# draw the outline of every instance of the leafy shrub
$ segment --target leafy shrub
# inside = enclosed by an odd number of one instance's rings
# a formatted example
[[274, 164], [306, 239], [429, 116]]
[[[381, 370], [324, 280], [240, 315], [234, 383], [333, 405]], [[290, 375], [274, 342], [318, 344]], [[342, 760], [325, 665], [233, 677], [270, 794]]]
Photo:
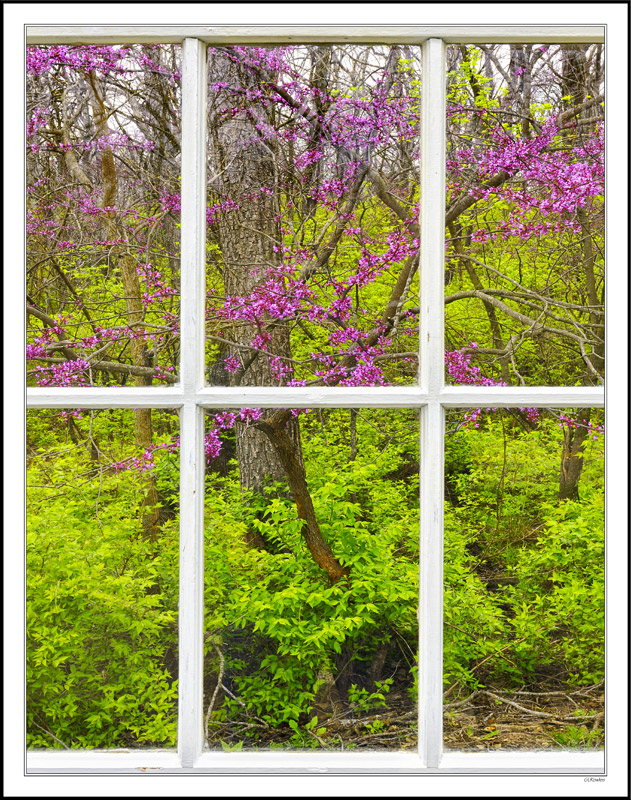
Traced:
[[602, 478], [602, 442], [587, 444], [580, 501], [558, 501], [558, 431], [552, 423], [542, 419], [538, 431], [524, 431], [505, 421], [490, 418], [479, 430], [459, 431], [447, 451], [458, 488], [458, 505], [445, 504], [445, 555], [444, 658], [446, 686], [455, 683], [472, 689], [487, 681], [524, 683], [534, 680], [542, 670], [551, 670], [559, 679], [579, 683], [594, 683], [603, 677], [604, 615], [604, 532]]
[[565, 673], [572, 683], [595, 683], [604, 677], [604, 496], [598, 491], [583, 489], [581, 502], [568, 501], [555, 505], [544, 505], [545, 521], [535, 547], [523, 551], [514, 569], [519, 581], [517, 585], [507, 589], [507, 594], [516, 609], [516, 615], [511, 622], [516, 636], [525, 640], [515, 648], [515, 655], [524, 670], [532, 670], [534, 665], [561, 659]]
[[444, 679], [446, 687], [455, 682], [475, 689], [479, 684], [479, 676], [475, 671], [476, 665], [491, 657], [504, 646], [508, 631], [505, 617], [496, 600], [487, 590], [485, 585], [473, 570], [475, 559], [467, 549], [467, 543], [472, 538], [462, 526], [462, 522], [448, 505], [445, 510], [444, 619]]
[[[127, 411], [97, 412], [74, 423], [79, 444], [65, 443], [71, 424], [56, 411], [28, 412], [28, 437], [33, 446], [28, 470], [27, 549], [27, 741], [28, 747], [113, 747], [145, 745], [173, 746], [176, 738], [177, 676], [165, 665], [176, 660], [178, 583], [177, 578], [178, 528], [176, 519], [164, 523], [157, 544], [143, 538], [140, 507], [146, 491], [145, 479], [136, 472], [117, 473], [107, 465], [133, 455], [133, 415]], [[169, 471], [173, 473], [173, 455], [160, 450], [155, 460], [163, 472], [166, 486]], [[162, 440], [168, 440], [170, 419], [156, 412], [156, 427], [164, 425]], [[91, 442], [98, 442], [100, 454], [97, 461]]]
[[[398, 460], [387, 457], [377, 463], [365, 463], [375, 454], [369, 444], [361, 460], [336, 471], [317, 463], [327, 455], [308, 444], [309, 483], [315, 510], [322, 532], [340, 562], [351, 567], [350, 580], [331, 586], [312, 558], [301, 535], [301, 524], [293, 502], [272, 489], [269, 498], [248, 504], [248, 498], [239, 498], [226, 486], [207, 490], [209, 542], [206, 602], [218, 611], [207, 610], [207, 618], [226, 624], [221, 635], [227, 646], [226, 669], [246, 706], [271, 725], [297, 723], [311, 712], [323, 671], [335, 671], [335, 657], [348, 647], [356, 660], [369, 660], [384, 637], [394, 631], [415, 649], [418, 590], [418, 512], [408, 500], [409, 487], [402, 481], [382, 479]], [[271, 552], [248, 549], [243, 542], [246, 526], [254, 527], [271, 546]], [[234, 701], [227, 700], [226, 706], [238, 712]]]
[[461, 469], [452, 478], [459, 501], [458, 513], [467, 530], [481, 534], [490, 557], [496, 553], [502, 554], [507, 543], [520, 543], [540, 521], [541, 504], [554, 501], [558, 491], [559, 433], [547, 420], [543, 420], [536, 431], [525, 430], [503, 414], [484, 419], [480, 429], [463, 430], [448, 438], [448, 458], [458, 466], [463, 463], [463, 454], [466, 454], [466, 470]]
[[176, 589], [165, 596], [155, 588], [176, 583], [177, 528], [165, 525], [158, 554], [154, 546], [141, 538], [138, 521], [129, 518], [129, 506], [133, 505], [134, 491], [122, 491], [120, 478], [114, 489], [111, 476], [104, 481], [103, 491], [113, 494], [99, 509], [100, 524], [93, 511], [97, 492], [88, 489], [59, 503], [36, 505], [37, 492], [34, 488], [27, 541], [28, 586], [27, 591], [27, 743], [31, 747], [98, 747], [115, 747], [138, 743], [175, 745], [177, 685], [163, 663], [168, 648], [176, 645]]
[[[294, 504], [282, 485], [255, 497], [242, 493], [236, 473], [208, 476], [206, 490], [205, 687], [214, 692], [222, 653], [225, 689], [212, 712], [216, 723], [254, 713], [272, 727], [283, 726], [293, 746], [317, 746], [321, 731], [312, 712], [325, 673], [336, 675], [340, 662], [351, 656], [358, 670], [348, 691], [348, 701], [365, 710], [387, 701], [388, 678], [376, 689], [355, 679], [385, 641], [397, 642], [397, 659], [407, 665], [411, 688], [416, 679], [418, 576], [418, 479], [415, 472], [417, 416], [356, 415], [358, 451], [350, 461], [350, 414], [345, 410], [309, 416], [303, 426], [309, 487], [322, 532], [339, 561], [351, 568], [349, 580], [331, 586], [307, 550]], [[144, 484], [141, 474], [99, 472], [86, 448], [60, 448], [53, 459], [34, 458], [29, 465], [28, 593], [28, 743], [30, 747], [102, 747], [175, 744], [176, 729], [176, 683], [164, 660], [175, 658], [176, 636], [178, 533], [175, 518], [162, 523], [157, 544], [143, 540], [140, 519]], [[445, 506], [445, 554], [444, 653], [445, 685], [471, 689], [492, 682], [524, 684], [546, 669], [573, 683], [597, 682], [603, 676], [603, 543], [602, 444], [587, 445], [580, 502], [556, 502], [559, 432], [544, 421], [534, 433], [490, 419], [477, 430], [463, 431], [448, 439], [446, 460], [457, 489], [458, 503]], [[94, 434], [111, 445], [111, 458], [127, 458], [132, 451], [120, 432], [131, 434], [128, 415], [94, 415]], [[177, 456], [161, 449], [153, 473], [163, 500], [177, 509]], [[29, 428], [32, 442], [59, 449], [66, 424], [57, 417], [40, 415]], [[270, 547], [262, 552], [245, 544], [248, 530], [257, 530]], [[489, 571], [503, 573], [513, 585], [490, 586]], [[68, 492], [68, 475], [83, 476]], [[158, 441], [168, 441], [171, 431], [166, 423]]]

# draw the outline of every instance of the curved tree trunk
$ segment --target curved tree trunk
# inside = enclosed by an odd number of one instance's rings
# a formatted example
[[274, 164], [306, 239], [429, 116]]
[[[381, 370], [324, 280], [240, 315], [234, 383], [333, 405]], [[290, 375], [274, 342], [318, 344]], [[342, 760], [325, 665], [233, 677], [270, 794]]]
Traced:
[[343, 567], [335, 557], [321, 533], [307, 484], [304, 465], [299, 458], [289, 434], [286, 425], [290, 417], [290, 411], [280, 410], [272, 415], [268, 421], [260, 422], [257, 425], [266, 435], [271, 443], [286, 474], [297, 508], [298, 516], [303, 522], [302, 535], [313, 558], [320, 568], [324, 570], [332, 585], [349, 576], [349, 567]]

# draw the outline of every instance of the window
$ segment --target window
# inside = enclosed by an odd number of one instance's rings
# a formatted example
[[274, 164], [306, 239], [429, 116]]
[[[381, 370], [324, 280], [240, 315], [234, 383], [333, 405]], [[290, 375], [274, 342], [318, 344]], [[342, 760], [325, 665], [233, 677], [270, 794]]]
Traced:
[[[421, 204], [420, 228], [419, 385], [375, 386], [207, 386], [204, 337], [206, 238], [206, 44], [276, 44], [289, 40], [306, 43], [313, 35], [318, 43], [338, 42], [343, 35], [334, 29], [313, 33], [308, 26], [301, 29], [213, 29], [104, 28], [99, 30], [48, 27], [28, 29], [28, 43], [181, 43], [182, 74], [180, 356], [178, 382], [167, 386], [135, 387], [72, 386], [28, 388], [28, 409], [179, 409], [180, 430], [179, 676], [177, 753], [166, 751], [30, 753], [27, 772], [53, 774], [131, 772], [156, 769], [168, 774], [184, 770], [212, 774], [254, 772], [407, 773], [446, 772], [536, 772], [601, 774], [605, 764], [602, 753], [549, 752], [533, 754], [443, 753], [443, 551], [445, 414], [450, 410], [482, 408], [595, 409], [604, 407], [603, 385], [445, 385], [445, 252], [446, 44], [466, 45], [494, 41], [594, 43], [604, 40], [604, 28], [538, 27], [535, 32], [470, 28], [456, 32], [443, 28], [344, 29], [343, 41], [399, 42], [422, 47], [420, 196], [436, 202]], [[238, 408], [413, 409], [420, 414], [420, 573], [418, 693], [418, 752], [367, 754], [206, 752], [203, 747], [204, 557], [204, 455], [205, 410]]]

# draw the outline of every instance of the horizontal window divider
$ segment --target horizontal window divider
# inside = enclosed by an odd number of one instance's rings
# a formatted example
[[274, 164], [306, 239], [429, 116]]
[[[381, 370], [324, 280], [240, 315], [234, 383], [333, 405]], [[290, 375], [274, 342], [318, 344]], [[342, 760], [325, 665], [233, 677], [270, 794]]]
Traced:
[[32, 774], [111, 774], [117, 772], [131, 774], [225, 774], [229, 775], [262, 774], [417, 774], [421, 775], [452, 774], [556, 774], [603, 775], [605, 768], [603, 751], [583, 751], [579, 752], [553, 751], [487, 752], [482, 754], [474, 752], [449, 752], [443, 755], [440, 767], [432, 769], [421, 766], [418, 754], [411, 752], [353, 752], [352, 763], [346, 753], [292, 753], [266, 752], [204, 753], [192, 768], [181, 767], [174, 751], [163, 750], [113, 751], [95, 751], [48, 752], [30, 752], [27, 757], [27, 773]]
[[197, 38], [207, 43], [252, 45], [257, 44], [325, 44], [330, 43], [387, 44], [419, 44], [430, 38], [441, 38], [446, 43], [464, 44], [485, 43], [591, 43], [604, 41], [605, 26], [578, 25], [572, 26], [556, 25], [504, 26], [382, 25], [348, 26], [324, 25], [286, 26], [280, 25], [172, 26], [168, 25], [98, 26], [41, 25], [27, 27], [27, 45], [52, 44], [180, 43], [185, 38]]
[[409, 386], [360, 387], [207, 387], [194, 392], [185, 392], [180, 386], [170, 387], [35, 387], [27, 389], [27, 408], [176, 408], [192, 402], [204, 408], [249, 407], [290, 408], [328, 407], [333, 408], [411, 408], [423, 406], [431, 399], [435, 399], [447, 408], [492, 407], [603, 407], [605, 402], [605, 387], [508, 387], [446, 386], [432, 398], [421, 387]]
[[194, 396], [186, 395], [179, 386], [173, 387], [38, 387], [28, 388], [26, 394], [27, 408], [139, 408], [143, 407], [164, 408], [173, 408], [181, 406], [190, 398], [194, 401]]
[[365, 387], [236, 387], [209, 387], [201, 390], [196, 394], [198, 403], [206, 408], [242, 407], [299, 408], [320, 407], [343, 408], [382, 407], [407, 408], [420, 406], [427, 402], [427, 395], [419, 387], [407, 386]]
[[445, 408], [486, 407], [593, 407], [604, 407], [605, 397], [604, 386], [580, 386], [566, 387], [552, 386], [548, 387], [462, 386], [447, 386], [440, 392], [440, 401]]

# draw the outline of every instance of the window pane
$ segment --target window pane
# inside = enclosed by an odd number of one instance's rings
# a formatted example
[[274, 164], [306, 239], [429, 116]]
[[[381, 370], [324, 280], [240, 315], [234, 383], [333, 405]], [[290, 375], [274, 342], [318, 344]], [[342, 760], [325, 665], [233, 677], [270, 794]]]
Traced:
[[155, 747], [174, 747], [177, 722], [178, 495], [179, 481], [178, 454], [175, 449], [178, 426], [177, 412], [143, 410], [138, 412], [116, 410], [97, 412], [28, 411], [27, 438], [27, 745], [33, 749]]
[[106, 385], [142, 386], [174, 382], [179, 354], [179, 289], [180, 59], [179, 45], [87, 46], [40, 46], [27, 48], [27, 350], [28, 384], [45, 386]]
[[296, 417], [289, 411], [244, 409], [209, 415], [207, 430], [206, 523], [205, 728], [207, 747], [226, 750], [246, 748], [414, 749], [417, 742], [417, 624], [419, 537], [418, 446], [418, 411], [349, 409], [302, 412]]
[[602, 382], [604, 374], [604, 45], [563, 45], [454, 45], [447, 47], [447, 143], [446, 317], [447, 373], [455, 382], [489, 382], [510, 385], [593, 385]]
[[208, 52], [208, 243], [207, 366], [210, 385], [383, 385], [416, 382], [418, 338], [418, 161], [420, 50], [419, 46], [297, 46], [277, 48], [211, 47]]
[[444, 734], [446, 747], [455, 750], [586, 748], [602, 748], [604, 736], [604, 411], [596, 409], [552, 410], [514, 409], [505, 411], [449, 413], [447, 426], [445, 491]]

